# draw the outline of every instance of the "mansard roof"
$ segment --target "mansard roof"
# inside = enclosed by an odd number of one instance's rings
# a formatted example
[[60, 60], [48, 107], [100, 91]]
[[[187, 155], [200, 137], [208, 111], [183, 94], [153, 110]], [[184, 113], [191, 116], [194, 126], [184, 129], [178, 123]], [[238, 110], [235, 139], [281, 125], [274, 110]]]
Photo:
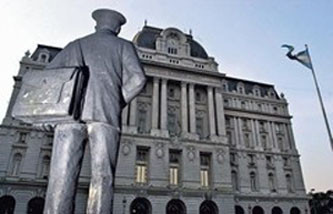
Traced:
[[32, 60], [37, 61], [39, 56], [41, 52], [46, 51], [48, 51], [49, 56], [49, 60], [48, 60], [49, 62], [53, 60], [56, 55], [62, 50], [62, 48], [56, 47], [40, 44], [38, 44], [37, 48], [33, 53], [31, 56]]
[[280, 99], [280, 97], [276, 91], [274, 87], [274, 85], [261, 82], [259, 82], [243, 79], [227, 76], [224, 78], [227, 83], [228, 87], [228, 91], [237, 91], [237, 86], [240, 84], [242, 84], [244, 88], [244, 94], [253, 94], [255, 88], [259, 89], [260, 91], [260, 96], [263, 97], [268, 96], [272, 97], [271, 93], [275, 94], [272, 96], [277, 99]]
[[[133, 43], [140, 47], [156, 50], [156, 41], [158, 37], [160, 37], [162, 32], [170, 28], [164, 29], [148, 26], [144, 26], [143, 29], [136, 34], [133, 39]], [[208, 55], [204, 48], [196, 41], [194, 40], [192, 35], [186, 34], [185, 34], [177, 29], [173, 28], [171, 29], [173, 29], [178, 31], [182, 33], [185, 37], [190, 46], [190, 56], [204, 59], [208, 59]]]

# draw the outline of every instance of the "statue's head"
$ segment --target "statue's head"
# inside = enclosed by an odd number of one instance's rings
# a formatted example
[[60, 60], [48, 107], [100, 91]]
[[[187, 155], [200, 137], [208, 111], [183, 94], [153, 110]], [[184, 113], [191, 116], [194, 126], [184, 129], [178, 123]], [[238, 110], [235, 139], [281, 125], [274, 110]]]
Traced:
[[120, 31], [122, 25], [126, 23], [126, 18], [120, 13], [116, 11], [108, 9], [96, 9], [92, 14], [93, 19], [96, 21], [96, 25], [95, 27], [96, 31], [103, 30], [103, 29], [107, 30], [111, 30], [113, 32], [117, 35]]

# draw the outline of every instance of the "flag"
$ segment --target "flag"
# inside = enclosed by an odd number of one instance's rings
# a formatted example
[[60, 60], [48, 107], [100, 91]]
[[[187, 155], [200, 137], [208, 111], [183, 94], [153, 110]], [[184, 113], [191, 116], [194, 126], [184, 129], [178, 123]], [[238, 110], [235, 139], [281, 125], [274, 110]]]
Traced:
[[289, 50], [287, 54], [286, 55], [289, 59], [294, 60], [296, 60], [308, 68], [312, 70], [313, 69], [311, 60], [309, 52], [307, 47], [306, 45], [306, 49], [304, 51], [300, 51], [300, 52], [296, 54], [292, 54], [293, 50], [294, 52], [294, 48], [293, 46], [284, 44], [283, 46], [282, 44], [282, 48], [287, 48]]
[[319, 86], [311, 60], [309, 52], [307, 45], [305, 45], [305, 50], [300, 52], [296, 54], [292, 54], [293, 50], [294, 52], [294, 48], [293, 46], [284, 44], [283, 46], [282, 44], [282, 48], [287, 48], [288, 50], [287, 54], [286, 55], [289, 59], [294, 60], [296, 60], [308, 68], [311, 69], [316, 88], [318, 95], [323, 114], [327, 130], [329, 137], [330, 143], [333, 151], [333, 139], [331, 131], [326, 113], [326, 112], [322, 98], [320, 91]]

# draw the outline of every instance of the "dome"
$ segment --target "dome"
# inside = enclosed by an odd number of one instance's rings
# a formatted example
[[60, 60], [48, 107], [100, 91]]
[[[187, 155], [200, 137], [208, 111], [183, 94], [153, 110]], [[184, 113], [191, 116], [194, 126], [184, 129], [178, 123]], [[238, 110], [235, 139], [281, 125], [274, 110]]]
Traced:
[[189, 50], [190, 48], [189, 55], [192, 57], [200, 58], [204, 59], [208, 59], [208, 56], [204, 48], [197, 42], [193, 39], [192, 35], [185, 34], [179, 30], [174, 28], [161, 29], [149, 26], [144, 26], [142, 30], [141, 31], [137, 33], [133, 39], [133, 43], [140, 47], [156, 50], [156, 45], [158, 38], [162, 37], [168, 32], [174, 32], [174, 33], [179, 35], [179, 37], [183, 37], [185, 43], [189, 45]]

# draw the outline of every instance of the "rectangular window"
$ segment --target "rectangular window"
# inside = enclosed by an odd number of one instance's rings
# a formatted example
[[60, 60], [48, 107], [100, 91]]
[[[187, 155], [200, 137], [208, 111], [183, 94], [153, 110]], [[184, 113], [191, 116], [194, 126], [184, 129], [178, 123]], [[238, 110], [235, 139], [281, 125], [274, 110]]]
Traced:
[[173, 48], [169, 47], [168, 49], [168, 53], [171, 54], [175, 54], [175, 56], [178, 52], [177, 48]]
[[175, 112], [168, 112], [168, 119], [167, 117], [168, 123], [168, 130], [170, 135], [173, 136], [177, 136], [179, 131], [178, 123], [177, 122], [177, 118]]
[[261, 135], [261, 143], [264, 150], [268, 149], [267, 148], [267, 139], [266, 135]]
[[148, 154], [149, 150], [146, 148], [137, 148], [136, 167], [136, 183], [143, 184], [147, 183], [148, 171]]
[[146, 133], [147, 131], [147, 111], [144, 109], [138, 109], [138, 132], [141, 133]]
[[248, 164], [251, 166], [255, 166], [256, 164], [255, 155], [253, 154], [248, 154]]
[[200, 176], [201, 186], [204, 187], [209, 187], [210, 183], [210, 154], [200, 154]]
[[202, 139], [204, 138], [204, 134], [203, 130], [204, 122], [202, 117], [196, 117], [196, 132], [201, 140]]
[[269, 168], [273, 168], [274, 166], [273, 161], [271, 156], [266, 156], [266, 166]]
[[230, 161], [231, 165], [235, 166], [236, 164], [237, 166], [237, 160], [236, 153], [230, 153]]
[[226, 115], [225, 120], [226, 128], [232, 128], [231, 118], [227, 116]]
[[265, 123], [264, 121], [259, 121], [259, 131], [262, 132], [266, 132]]
[[234, 143], [232, 139], [232, 132], [231, 131], [227, 131], [226, 133], [228, 141], [228, 144], [234, 146]]
[[19, 143], [25, 143], [26, 142], [27, 134], [27, 133], [22, 132], [21, 134], [20, 132]]
[[250, 148], [250, 134], [249, 133], [245, 133], [243, 136], [244, 140], [244, 144], [246, 148]]
[[245, 130], [250, 130], [250, 120], [246, 119], [242, 119], [242, 129]]
[[169, 180], [171, 185], [178, 185], [180, 180], [180, 174], [179, 176], [180, 166], [180, 162], [181, 152], [177, 151], [170, 151], [169, 156]]
[[275, 123], [275, 127], [276, 133], [283, 134], [283, 124], [281, 123]]

